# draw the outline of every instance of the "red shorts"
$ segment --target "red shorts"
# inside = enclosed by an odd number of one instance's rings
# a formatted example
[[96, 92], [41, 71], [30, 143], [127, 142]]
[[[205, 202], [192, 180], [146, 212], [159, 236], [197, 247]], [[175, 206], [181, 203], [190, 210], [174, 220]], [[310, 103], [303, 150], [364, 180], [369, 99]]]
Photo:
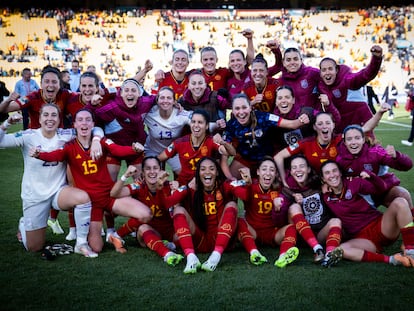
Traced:
[[164, 239], [165, 239], [169, 241], [173, 241], [174, 234], [175, 232], [172, 220], [171, 219], [171, 222], [162, 221], [164, 222], [159, 221], [155, 222], [151, 221], [151, 222], [147, 224], [150, 226], [159, 233], [163, 240]]
[[390, 239], [384, 236], [381, 230], [382, 216], [376, 219], [369, 224], [354, 237], [355, 238], [361, 239], [365, 239], [369, 240], [374, 243], [376, 247], [376, 251], [379, 253], [383, 252], [383, 247], [386, 246], [393, 244], [397, 239]]
[[93, 221], [102, 222], [103, 220], [103, 216], [105, 211], [112, 212], [112, 208], [114, 204], [115, 200], [115, 199], [110, 197], [109, 195], [106, 195], [99, 198], [94, 198], [92, 199], [91, 220], [89, 221]]
[[[128, 165], [136, 165], [141, 164], [143, 159], [143, 155], [141, 153], [140, 155], [132, 156], [123, 159], [127, 162]], [[108, 155], [106, 158], [107, 165], [108, 164], [121, 165], [122, 158], [113, 157]]]
[[256, 242], [259, 244], [263, 245], [276, 246], [275, 239], [276, 233], [278, 232], [279, 228], [276, 227], [272, 228], [258, 229], [254, 228], [256, 232]]

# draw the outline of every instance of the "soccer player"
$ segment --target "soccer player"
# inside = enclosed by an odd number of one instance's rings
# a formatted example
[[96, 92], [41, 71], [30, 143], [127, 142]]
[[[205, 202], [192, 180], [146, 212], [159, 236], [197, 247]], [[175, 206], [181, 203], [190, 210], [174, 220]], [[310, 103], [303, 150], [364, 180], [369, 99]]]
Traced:
[[[362, 171], [359, 176], [351, 179], [343, 177], [339, 165], [334, 161], [328, 160], [321, 165], [321, 178], [325, 184], [324, 191], [324, 201], [337, 217], [341, 219], [345, 241], [341, 245], [344, 259], [361, 262], [381, 262], [396, 265], [403, 265], [407, 267], [414, 267], [414, 224], [411, 211], [406, 200], [400, 197], [393, 200], [383, 214], [365, 200], [364, 195], [377, 195], [385, 191], [386, 185], [384, 181], [373, 173], [368, 171]], [[401, 234], [405, 250], [403, 255], [399, 253], [389, 256], [382, 253], [383, 247], [394, 243]]]
[[100, 141], [103, 151], [103, 155], [98, 160], [94, 160], [90, 152], [90, 147], [92, 142], [91, 131], [94, 125], [94, 121], [92, 113], [85, 109], [81, 109], [75, 114], [74, 127], [77, 132], [76, 138], [68, 143], [61, 149], [49, 152], [41, 152], [35, 148], [31, 156], [50, 162], [57, 161], [65, 161], [69, 164], [73, 177], [74, 183], [78, 187], [88, 193], [92, 202], [91, 220], [89, 236], [89, 243], [92, 249], [95, 253], [99, 253], [102, 249], [103, 243], [101, 236], [102, 222], [104, 211], [112, 212], [117, 215], [136, 218], [145, 223], [151, 220], [152, 217], [150, 209], [142, 203], [132, 198], [128, 197], [116, 199], [110, 198], [110, 191], [114, 183], [108, 171], [106, 157], [109, 152], [115, 156], [122, 157], [131, 156], [137, 153], [142, 153], [144, 149], [141, 144], [135, 143], [130, 146], [122, 146], [114, 144], [110, 139], [105, 138]]
[[[331, 58], [325, 58], [320, 61], [320, 72], [321, 78], [318, 87], [320, 92], [328, 95], [331, 101], [337, 108], [341, 115], [341, 122], [336, 125], [336, 132], [341, 133], [346, 126], [352, 124], [358, 124], [362, 126], [373, 116], [368, 106], [359, 89], [376, 77], [380, 69], [382, 61], [382, 48], [375, 44], [371, 49], [372, 56], [369, 65], [355, 73], [351, 72], [351, 68], [345, 65], [339, 65]], [[352, 95], [360, 95], [356, 99], [351, 96], [351, 90], [358, 90], [357, 92], [353, 92]]]
[[[298, 128], [303, 125], [309, 123], [309, 119], [307, 115], [303, 114], [296, 120], [286, 120], [276, 115], [252, 109], [250, 102], [246, 94], [239, 94], [233, 97], [232, 104], [232, 118], [227, 124], [224, 134], [226, 141], [232, 143], [235, 147], [237, 153], [230, 166], [225, 172], [228, 179], [240, 178], [239, 168], [244, 167], [250, 167], [252, 176], [256, 173], [259, 161], [261, 161], [265, 155], [273, 156], [273, 138], [270, 134], [270, 129], [278, 127], [287, 128]], [[222, 162], [222, 166], [227, 165], [227, 159], [223, 157]]]
[[[142, 165], [142, 176], [135, 176], [137, 169], [133, 166], [129, 166], [121, 178], [114, 185], [111, 191], [111, 196], [117, 198], [131, 196], [150, 207], [153, 217], [149, 223], [144, 224], [135, 218], [131, 218], [114, 233], [110, 234], [108, 241], [113, 244], [117, 252], [125, 253], [123, 237], [133, 232], [137, 232], [137, 239], [140, 245], [145, 246], [154, 251], [170, 266], [174, 266], [181, 262], [183, 256], [177, 254], [168, 248], [164, 243], [162, 239], [169, 241], [173, 241], [174, 237], [174, 230], [173, 221], [169, 211], [170, 206], [165, 205], [165, 201], [160, 198], [164, 197], [158, 193], [161, 191], [165, 197], [171, 195], [171, 188], [169, 183], [164, 180], [169, 174], [161, 170], [161, 162], [154, 156], [149, 156], [144, 158]], [[136, 180], [131, 184], [124, 185], [124, 180], [132, 176]], [[138, 181], [138, 177], [143, 181]]]
[[[144, 129], [144, 116], [152, 107], [155, 103], [155, 96], [142, 96], [142, 91], [138, 82], [134, 79], [126, 79], [122, 84], [120, 94], [103, 106], [95, 110], [95, 112], [98, 123], [104, 125], [105, 136], [111, 139], [117, 144], [124, 146], [130, 146], [132, 143], [137, 142], [144, 145], [147, 136]], [[122, 161], [115, 156], [111, 155], [108, 159], [108, 165], [110, 174], [113, 180], [116, 181]], [[128, 164], [135, 165], [140, 171], [140, 165], [144, 154], [134, 154], [125, 158]]]
[[67, 104], [71, 98], [76, 96], [76, 93], [71, 93], [70, 91], [61, 89], [60, 84], [60, 71], [56, 68], [51, 66], [47, 66], [42, 70], [41, 77], [41, 89], [31, 93], [25, 97], [19, 98], [19, 94], [14, 92], [0, 104], [0, 112], [8, 112], [17, 111], [27, 107], [30, 120], [29, 128], [36, 129], [40, 127], [39, 119], [41, 107], [46, 103], [55, 103], [59, 108], [61, 114], [59, 120], [60, 118], [61, 123], [58, 127], [63, 127], [63, 116], [66, 115], [66, 108]]
[[[184, 270], [184, 274], [195, 274], [199, 268], [205, 271], [214, 271], [219, 263], [223, 253], [228, 246], [236, 230], [237, 218], [237, 205], [232, 196], [229, 184], [224, 182], [225, 177], [221, 171], [217, 162], [214, 158], [204, 157], [197, 162], [195, 176], [195, 180], [191, 184], [191, 188], [186, 186], [180, 188], [169, 197], [165, 199], [170, 207], [174, 204], [173, 213], [173, 218], [175, 231], [180, 245], [187, 259], [186, 266]], [[201, 264], [195, 252], [211, 252], [208, 260]], [[174, 205], [182, 201], [183, 206]]]
[[264, 112], [274, 113], [275, 105], [275, 98], [276, 90], [281, 84], [280, 80], [268, 76], [268, 67], [267, 63], [262, 54], [258, 54], [252, 63], [251, 70], [251, 80], [243, 86], [243, 92], [247, 95], [250, 100], [251, 105], [257, 110]]
[[181, 170], [177, 172], [179, 184], [187, 184], [194, 176], [197, 162], [203, 157], [208, 156], [214, 156], [218, 153], [228, 156], [231, 155], [235, 155], [235, 150], [231, 144], [223, 140], [221, 136], [217, 134], [214, 136], [209, 135], [209, 117], [207, 112], [203, 110], [195, 110], [192, 115], [190, 125], [191, 133], [176, 140], [171, 144], [162, 152], [158, 155], [159, 161], [164, 161], [178, 154], [181, 166]]
[[408, 156], [398, 151], [396, 151], [394, 147], [390, 145], [385, 148], [378, 144], [374, 144], [370, 142], [370, 138], [365, 136], [364, 132], [361, 126], [357, 125], [349, 125], [344, 129], [343, 136], [343, 143], [339, 148], [339, 153], [336, 160], [342, 169], [345, 175], [353, 177], [358, 176], [362, 171], [367, 170], [372, 172], [382, 178], [386, 184], [386, 190], [379, 195], [373, 198], [376, 204], [383, 204], [388, 207], [395, 198], [402, 197], [406, 199], [411, 210], [413, 210], [413, 205], [411, 196], [409, 191], [400, 185], [400, 180], [396, 177], [394, 173], [388, 172], [388, 168], [392, 168], [401, 171], [407, 171], [411, 169], [413, 165], [412, 159]]
[[275, 202], [280, 201], [280, 187], [278, 187], [276, 165], [271, 157], [265, 156], [263, 160], [261, 161], [257, 170], [258, 179], [251, 180], [250, 171], [248, 168], [241, 168], [241, 175], [247, 185], [242, 187], [235, 187], [234, 194], [244, 201], [245, 218], [238, 218], [238, 225], [237, 234], [239, 239], [250, 255], [250, 260], [252, 264], [259, 265], [268, 261], [257, 249], [255, 241], [263, 245], [268, 245], [273, 246], [280, 245], [280, 254], [274, 265], [282, 269], [296, 260], [299, 254], [299, 250], [296, 246], [296, 230], [294, 225], [290, 224], [284, 224], [280, 227], [276, 227], [272, 219], [272, 210], [277, 207]]
[[[146, 114], [144, 122], [147, 128], [148, 135], [145, 142], [145, 156], [157, 156], [175, 140], [181, 137], [185, 126], [190, 124], [191, 113], [185, 110], [180, 110], [174, 106], [175, 104], [175, 96], [172, 88], [164, 86], [158, 91], [156, 98], [157, 105], [152, 108], [149, 113]], [[168, 159], [167, 162], [170, 166], [173, 172], [179, 172], [181, 167], [178, 155]]]
[[[281, 85], [276, 91], [276, 106], [273, 113], [287, 120], [293, 120], [298, 118], [302, 113], [306, 113], [311, 121], [312, 122], [319, 111], [327, 111], [331, 114], [335, 123], [339, 122], [340, 114], [334, 105], [330, 104], [329, 99], [326, 94], [322, 94], [318, 97], [321, 103], [322, 110], [317, 110], [310, 107], [304, 108], [301, 104], [296, 102], [296, 98], [291, 87], [286, 85]], [[307, 137], [314, 136], [314, 131], [312, 128], [311, 123], [298, 129], [281, 129], [274, 134], [278, 136], [274, 140], [276, 153], [287, 146], [292, 146], [303, 138]]]
[[182, 97], [178, 99], [178, 103], [185, 109], [189, 111], [194, 111], [198, 109], [202, 109], [208, 112], [211, 124], [210, 127], [210, 131], [214, 132], [216, 128], [216, 122], [221, 119], [224, 125], [226, 114], [226, 109], [231, 108], [229, 103], [226, 98], [226, 96], [222, 96], [222, 91], [213, 91], [207, 86], [205, 78], [201, 71], [193, 71], [189, 76], [189, 84]]
[[161, 79], [158, 86], [158, 90], [160, 90], [166, 86], [172, 88], [176, 96], [175, 99], [180, 98], [184, 93], [187, 87], [189, 82], [187, 69], [189, 64], [189, 55], [185, 50], [179, 49], [173, 52], [171, 68], [170, 72], [164, 73], [159, 73], [165, 77]]
[[[25, 163], [21, 191], [23, 206], [23, 216], [18, 224], [23, 244], [28, 251], [35, 252], [40, 250], [45, 246], [47, 222], [51, 206], [56, 209], [65, 210], [75, 208], [75, 217], [78, 234], [74, 251], [88, 257], [94, 257], [98, 256], [89, 247], [87, 240], [90, 219], [91, 203], [90, 198], [86, 192], [77, 188], [67, 185], [66, 178], [66, 164], [58, 162], [48, 162], [40, 161], [31, 157], [30, 150], [34, 148], [44, 151], [50, 151], [62, 147], [62, 144], [75, 138], [73, 129], [63, 130], [58, 128], [61, 114], [57, 105], [53, 104], [44, 104], [39, 111], [40, 116], [39, 120], [40, 128], [28, 130], [14, 134], [5, 134], [9, 121], [2, 124], [0, 131], [0, 147], [21, 147]], [[91, 151], [94, 156], [101, 152], [100, 145], [96, 142], [91, 146]], [[103, 135], [102, 130], [96, 134]], [[13, 119], [12, 115], [9, 120]]]
[[[273, 218], [276, 223], [285, 223], [287, 217], [290, 222], [294, 223], [297, 231], [302, 236], [304, 240], [314, 251], [314, 263], [322, 263], [322, 266], [329, 267], [336, 264], [341, 260], [343, 251], [339, 246], [341, 241], [341, 222], [338, 218], [334, 218], [332, 212], [327, 208], [322, 199], [321, 186], [321, 182], [319, 177], [310, 166], [305, 156], [298, 154], [290, 158], [288, 174], [286, 179], [289, 187], [282, 190], [282, 194], [283, 201], [279, 210], [273, 209]], [[324, 255], [323, 249], [320, 243], [326, 243], [326, 254]]]

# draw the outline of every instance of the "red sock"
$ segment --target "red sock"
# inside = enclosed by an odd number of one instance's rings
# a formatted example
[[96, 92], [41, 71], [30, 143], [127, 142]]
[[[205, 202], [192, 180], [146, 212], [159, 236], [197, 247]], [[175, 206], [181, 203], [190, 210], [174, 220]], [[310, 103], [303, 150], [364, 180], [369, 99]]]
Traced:
[[340, 245], [341, 240], [341, 236], [342, 232], [340, 227], [337, 227], [335, 226], [330, 228], [326, 241], [326, 252], [330, 252], [331, 251]]
[[299, 213], [293, 216], [292, 219], [295, 225], [296, 229], [303, 238], [312, 249], [318, 244], [319, 244], [308, 222], [305, 218], [304, 215]]
[[238, 218], [237, 227], [237, 233], [239, 241], [240, 241], [248, 253], [250, 254], [253, 249], [257, 249], [257, 247], [254, 239], [248, 228], [247, 221], [243, 218]]
[[104, 216], [105, 216], [106, 227], [109, 228], [113, 228], [115, 227], [115, 223], [114, 216], [112, 213], [105, 212]]
[[363, 256], [361, 260], [363, 262], [380, 262], [389, 263], [389, 256], [383, 254], [370, 252], [365, 250]]
[[280, 254], [281, 254], [285, 253], [288, 249], [295, 246], [296, 244], [296, 235], [297, 237], [296, 231], [297, 233], [295, 226], [291, 224], [290, 224], [286, 230], [285, 233], [285, 235], [281, 243], [280, 248]]
[[216, 241], [214, 250], [222, 254], [226, 248], [235, 231], [236, 227], [237, 219], [237, 214], [238, 212], [236, 207], [226, 207], [223, 213], [219, 226], [217, 233]]
[[183, 214], [178, 214], [174, 215], [173, 220], [175, 232], [178, 238], [178, 241], [183, 251], [186, 256], [191, 253], [194, 253], [194, 249], [191, 232], [185, 215]]
[[59, 211], [52, 208], [50, 211], [50, 218], [54, 220], [56, 220], [58, 216], [59, 212]]
[[402, 240], [406, 250], [410, 249], [414, 249], [414, 227], [409, 227], [405, 228], [401, 228], [401, 232]]
[[152, 230], [146, 230], [142, 235], [143, 240], [145, 244], [146, 244], [148, 248], [156, 252], [160, 257], [164, 257], [169, 251], [169, 250], [164, 244], [159, 235], [157, 234]]
[[74, 213], [73, 209], [70, 209], [68, 212], [69, 227], [70, 226], [72, 228], [76, 227], [76, 225], [74, 217]]
[[138, 219], [134, 218], [129, 218], [127, 222], [124, 224], [116, 231], [120, 237], [124, 237], [133, 232], [136, 232], [140, 225], [142, 224]]

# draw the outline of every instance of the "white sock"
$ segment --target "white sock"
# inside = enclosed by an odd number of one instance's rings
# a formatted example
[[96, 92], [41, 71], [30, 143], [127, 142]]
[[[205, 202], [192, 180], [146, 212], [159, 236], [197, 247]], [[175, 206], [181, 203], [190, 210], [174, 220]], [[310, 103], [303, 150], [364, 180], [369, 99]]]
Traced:
[[27, 240], [25, 227], [24, 222], [24, 217], [21, 217], [19, 221], [19, 226], [18, 226], [21, 236], [23, 245], [27, 251]]
[[220, 262], [221, 258], [221, 254], [219, 252], [215, 251], [213, 251], [209, 257], [208, 260], [209, 262], [214, 264], [216, 265]]
[[250, 255], [256, 254], [260, 254], [260, 253], [257, 249], [253, 249], [250, 251]]
[[91, 202], [87, 202], [87, 203], [76, 205], [74, 209], [74, 215], [76, 226], [76, 235], [77, 233], [76, 243], [77, 245], [81, 245], [87, 243], [87, 239], [89, 231], [90, 220], [91, 212], [91, 206], [92, 208]]
[[316, 253], [319, 249], [322, 250], [323, 250], [323, 247], [319, 244], [317, 244], [313, 249], [314, 253]]

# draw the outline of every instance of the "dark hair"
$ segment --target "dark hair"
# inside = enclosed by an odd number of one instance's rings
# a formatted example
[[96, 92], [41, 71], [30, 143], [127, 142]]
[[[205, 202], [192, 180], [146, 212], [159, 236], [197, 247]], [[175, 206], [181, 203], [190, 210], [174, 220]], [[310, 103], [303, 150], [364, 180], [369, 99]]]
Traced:
[[204, 52], [208, 52], [212, 51], [213, 52], [217, 55], [217, 53], [214, 47], [209, 46], [205, 46], [207, 47], [202, 48], [200, 52], [200, 55], [201, 57]]
[[343, 175], [343, 172], [341, 166], [334, 160], [329, 159], [322, 163], [322, 164], [320, 168], [320, 172], [319, 173], [322, 179], [323, 175], [323, 173], [322, 172], [324, 167], [329, 164], [335, 164], [339, 169], [342, 175]]
[[319, 68], [321, 68], [322, 63], [326, 61], [330, 61], [333, 62], [337, 71], [339, 70], [339, 66], [336, 61], [332, 58], [328, 57], [326, 57], [322, 59], [319, 64]]
[[48, 65], [42, 69], [41, 76], [41, 80], [43, 80], [44, 75], [48, 73], [52, 73], [56, 75], [60, 81], [61, 75], [61, 73], [59, 69], [55, 67]]
[[89, 113], [90, 113], [90, 114], [92, 117], [93, 122], [95, 122], [95, 116], [94, 114], [90, 109], [86, 108], [82, 108], [80, 109], [75, 113], [73, 121], [75, 121], [77, 116], [80, 112], [85, 111]]
[[194, 70], [192, 70], [189, 75], [189, 79], [193, 76], [197, 75], [201, 75], [204, 79], [205, 81], [205, 79], [204, 75], [202, 71], [198, 69]]
[[[203, 116], [207, 124], [211, 123], [210, 122], [210, 118], [209, 115], [207, 111], [203, 109], [197, 109], [192, 113], [191, 118], [196, 114], [201, 115]], [[208, 129], [207, 130], [208, 132]]]
[[214, 163], [218, 173], [218, 175], [216, 178], [216, 183], [215, 187], [216, 191], [220, 191], [220, 187], [225, 180], [225, 176], [217, 162], [215, 158], [209, 157], [203, 157], [197, 162], [196, 167], [195, 175], [196, 189], [194, 194], [193, 203], [192, 207], [194, 211], [194, 220], [197, 225], [201, 230], [205, 232], [207, 228], [205, 211], [204, 204], [205, 204], [204, 199], [204, 186], [200, 177], [200, 169], [201, 165], [204, 161], [209, 160]]
[[259, 53], [259, 55], [258, 53], [252, 62], [252, 66], [255, 63], [261, 63], [265, 65], [266, 69], [268, 68], [268, 64], [266, 60], [264, 58], [263, 54]]
[[80, 77], [80, 81], [84, 78], [93, 78], [95, 82], [95, 85], [98, 86], [99, 86], [99, 79], [97, 75], [93, 72], [89, 71], [85, 71], [87, 72], [82, 73]]
[[287, 85], [283, 85], [279, 87], [276, 90], [276, 94], [281, 90], [285, 90], [283, 89], [289, 90], [293, 98], [295, 98], [293, 89], [291, 89], [293, 88]]
[[162, 163], [161, 162], [158, 158], [159, 157], [153, 156], [146, 156], [142, 161], [141, 166], [142, 164], [142, 167], [143, 169], [147, 161], [152, 160], [152, 159], [156, 160], [156, 161], [160, 167], [162, 167]]
[[291, 47], [287, 48], [285, 51], [284, 49], [283, 58], [284, 59], [286, 54], [291, 52], [295, 52], [299, 54], [300, 58], [302, 59], [301, 53], [299, 49], [295, 47]]
[[245, 55], [243, 51], [239, 49], [236, 49], [232, 50], [229, 54], [229, 56], [233, 54], [237, 53], [241, 54], [243, 59], [246, 60], [246, 59]]

